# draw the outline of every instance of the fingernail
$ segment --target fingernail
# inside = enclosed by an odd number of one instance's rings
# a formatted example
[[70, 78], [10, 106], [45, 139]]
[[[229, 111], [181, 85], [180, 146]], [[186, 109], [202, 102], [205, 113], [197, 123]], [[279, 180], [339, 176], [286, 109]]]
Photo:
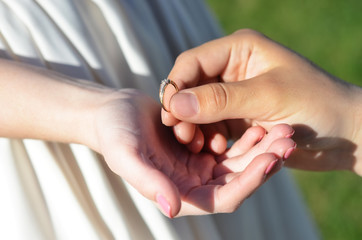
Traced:
[[260, 136], [257, 142], [259, 142], [263, 139], [265, 135], [265, 131], [264, 130], [264, 134]]
[[156, 198], [156, 199], [158, 203], [161, 207], [165, 214], [170, 218], [172, 218], [171, 213], [171, 207], [165, 198], [160, 194], [158, 194]]
[[296, 145], [292, 147], [287, 150], [284, 155], [283, 159], [288, 159], [292, 153], [296, 148]]
[[175, 94], [172, 98], [172, 104], [171, 108], [178, 114], [184, 117], [191, 117], [198, 113], [199, 109], [199, 106], [198, 101], [195, 95], [191, 93], [177, 93], [179, 94]]
[[290, 138], [294, 135], [295, 131], [293, 129], [293, 132], [287, 135], [286, 134], [286, 138]]
[[275, 160], [269, 164], [265, 171], [264, 175], [265, 177], [271, 172], [278, 162], [278, 159]]

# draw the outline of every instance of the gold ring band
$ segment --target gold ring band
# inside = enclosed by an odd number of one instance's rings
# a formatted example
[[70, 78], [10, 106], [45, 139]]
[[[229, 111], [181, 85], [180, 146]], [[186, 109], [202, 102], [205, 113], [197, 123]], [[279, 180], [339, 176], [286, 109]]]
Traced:
[[162, 80], [159, 91], [159, 98], [163, 109], [167, 112], [169, 112], [170, 111], [165, 108], [163, 100], [165, 91], [167, 86], [170, 84], [175, 88], [176, 92], [180, 91], [179, 90], [178, 87], [176, 83], [169, 79], [166, 79]]

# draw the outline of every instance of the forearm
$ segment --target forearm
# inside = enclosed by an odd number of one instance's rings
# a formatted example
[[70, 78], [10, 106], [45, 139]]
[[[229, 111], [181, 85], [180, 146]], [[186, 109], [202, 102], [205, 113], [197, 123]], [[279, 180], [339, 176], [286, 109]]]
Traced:
[[78, 81], [50, 71], [18, 64], [0, 59], [0, 136], [12, 138], [32, 138], [63, 142], [80, 142], [87, 138], [86, 135], [91, 134], [92, 121], [92, 109], [96, 108], [102, 99], [105, 93], [111, 90], [83, 81]]

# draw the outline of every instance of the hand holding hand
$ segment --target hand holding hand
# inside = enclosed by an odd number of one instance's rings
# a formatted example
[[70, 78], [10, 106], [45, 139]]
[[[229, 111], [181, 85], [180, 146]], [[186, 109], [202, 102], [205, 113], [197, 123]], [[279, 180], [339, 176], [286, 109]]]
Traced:
[[[278, 125], [265, 136], [265, 130], [260, 127], [250, 128], [232, 149], [217, 157], [206, 153], [192, 153], [175, 139], [171, 129], [161, 124], [160, 117], [160, 106], [152, 99], [134, 90], [124, 90], [116, 91], [88, 81], [73, 79], [50, 71], [8, 61], [1, 61], [0, 91], [1, 116], [7, 116], [0, 119], [0, 135], [4, 137], [17, 138], [30, 138], [69, 143], [78, 143], [86, 145], [103, 155], [110, 168], [136, 188], [139, 192], [149, 199], [158, 202], [166, 215], [172, 217], [189, 214], [201, 214], [232, 211], [270, 176], [281, 167], [283, 158], [287, 158], [289, 154], [296, 145], [289, 137], [293, 131], [289, 125]], [[17, 89], [19, 97], [13, 94], [13, 89]], [[29, 80], [33, 88], [28, 88]]]
[[293, 133], [293, 129], [289, 126], [283, 124], [275, 126], [267, 135], [262, 127], [252, 127], [238, 140], [230, 150], [217, 157], [207, 153], [192, 153], [183, 145], [177, 142], [170, 128], [163, 126], [160, 120], [160, 106], [150, 98], [134, 90], [122, 90], [109, 95], [108, 100], [103, 102], [97, 109], [95, 119], [96, 139], [93, 148], [102, 154], [110, 168], [128, 182], [147, 198], [158, 203], [164, 213], [169, 217], [173, 217], [185, 215], [206, 214], [220, 212], [232, 212], [270, 176], [280, 169], [284, 160], [295, 147], [294, 141], [289, 138]]

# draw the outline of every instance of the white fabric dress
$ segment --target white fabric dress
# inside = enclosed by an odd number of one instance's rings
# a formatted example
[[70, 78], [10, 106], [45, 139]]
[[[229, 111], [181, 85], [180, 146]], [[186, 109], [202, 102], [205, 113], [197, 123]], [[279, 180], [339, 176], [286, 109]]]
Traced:
[[[170, 220], [163, 216], [155, 207], [153, 203], [145, 199], [108, 169], [102, 158], [84, 146], [73, 144], [69, 145], [33, 140], [7, 139], [1, 138], [0, 146], [0, 239], [187, 239], [317, 239], [318, 235], [293, 181], [286, 171], [280, 172], [256, 193], [235, 213], [181, 218]], [[141, 89], [153, 97], [157, 97], [159, 82], [166, 77], [176, 56], [184, 50], [220, 36], [220, 31], [201, 0], [0, 0], [0, 57], [44, 67], [74, 77], [102, 83], [115, 88], [132, 87]]]

